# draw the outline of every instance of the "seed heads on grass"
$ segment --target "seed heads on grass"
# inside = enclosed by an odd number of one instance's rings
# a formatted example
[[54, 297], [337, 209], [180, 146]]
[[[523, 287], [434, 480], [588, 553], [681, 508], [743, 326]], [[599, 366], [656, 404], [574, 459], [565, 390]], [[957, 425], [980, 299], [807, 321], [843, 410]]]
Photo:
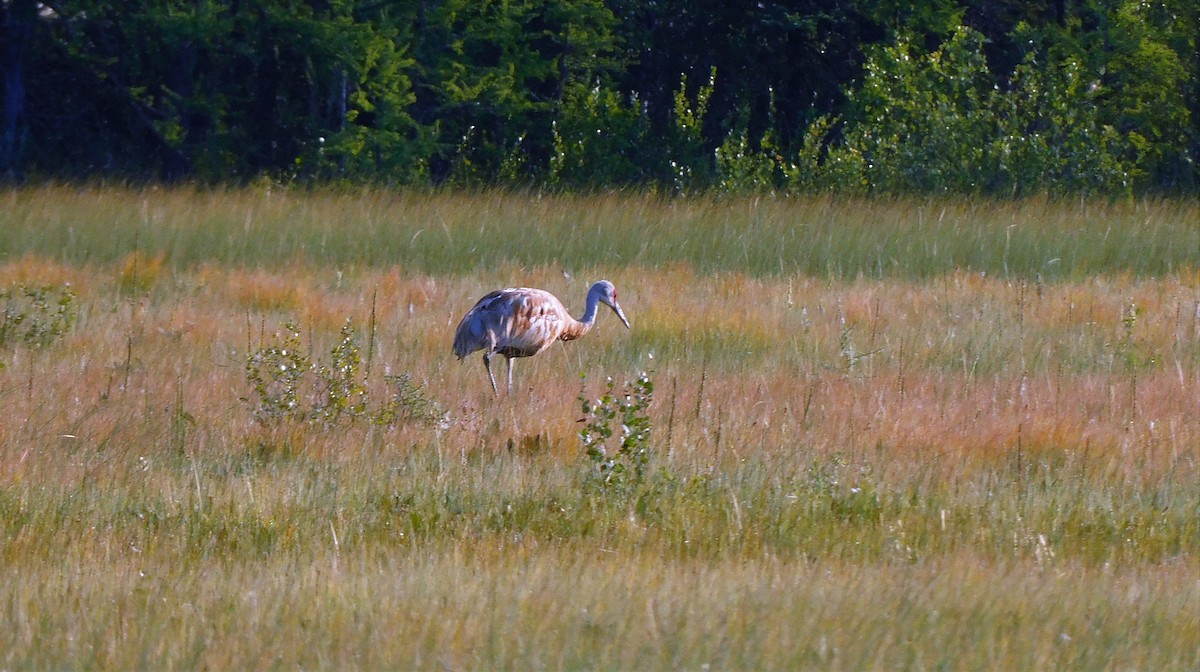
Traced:
[[837, 317], [840, 326], [839, 347], [839, 356], [842, 362], [841, 370], [847, 375], [852, 374], [860, 361], [881, 352], [882, 348], [863, 353], [858, 352], [852, 338], [853, 326], [848, 325], [839, 301], [837, 312]]

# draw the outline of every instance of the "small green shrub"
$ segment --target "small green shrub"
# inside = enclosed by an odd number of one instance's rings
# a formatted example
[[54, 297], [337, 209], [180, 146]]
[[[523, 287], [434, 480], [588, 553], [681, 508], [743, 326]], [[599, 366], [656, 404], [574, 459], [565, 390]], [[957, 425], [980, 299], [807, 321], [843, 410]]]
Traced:
[[276, 332], [276, 342], [252, 352], [247, 358], [246, 376], [254, 391], [253, 397], [243, 398], [254, 405], [253, 416], [258, 422], [279, 421], [284, 419], [299, 420], [306, 416], [305, 408], [300, 404], [300, 389], [305, 375], [311, 368], [311, 360], [301, 349], [299, 329], [293, 322], [287, 322], [284, 327], [286, 333], [280, 342], [280, 334]]
[[428, 396], [419, 384], [413, 381], [411, 375], [407, 373], [396, 375], [386, 375], [385, 379], [392, 392], [391, 397], [372, 419], [377, 424], [390, 427], [402, 424], [414, 424], [422, 426], [444, 428], [447, 422], [448, 414], [440, 404]]
[[391, 427], [403, 424], [434, 426], [445, 422], [447, 414], [437, 402], [428, 397], [407, 373], [384, 377], [393, 394], [378, 411], [371, 408], [368, 382], [355, 329], [349, 318], [341, 329], [339, 341], [331, 349], [328, 362], [315, 361], [302, 349], [298, 327], [291, 322], [285, 324], [283, 334], [276, 333], [274, 342], [261, 347], [247, 356], [246, 377], [254, 392], [243, 400], [253, 405], [252, 416], [261, 423], [285, 421], [307, 421], [330, 429], [345, 420], [353, 421], [363, 419], [375, 424]]
[[52, 286], [30, 287], [23, 285], [0, 289], [0, 303], [4, 304], [0, 317], [0, 346], [7, 346], [17, 342], [36, 347], [47, 346], [73, 328], [78, 312], [75, 303], [76, 294], [68, 284], [56, 287]]
[[[648, 411], [653, 399], [654, 384], [649, 375], [643, 371], [633, 383], [625, 382], [619, 394], [611, 377], [607, 379], [605, 393], [593, 403], [581, 392], [579, 397], [585, 424], [579, 435], [588, 457], [596, 465], [600, 484], [606, 488], [622, 490], [643, 482], [648, 464], [652, 456], [651, 436], [652, 426]], [[614, 439], [619, 422], [620, 438]]]
[[339, 342], [331, 349], [329, 365], [321, 364], [315, 366], [319, 388], [312, 413], [314, 421], [327, 426], [334, 426], [341, 417], [359, 418], [368, 414], [368, 391], [362, 367], [362, 358], [352, 321], [348, 319], [341, 329]]

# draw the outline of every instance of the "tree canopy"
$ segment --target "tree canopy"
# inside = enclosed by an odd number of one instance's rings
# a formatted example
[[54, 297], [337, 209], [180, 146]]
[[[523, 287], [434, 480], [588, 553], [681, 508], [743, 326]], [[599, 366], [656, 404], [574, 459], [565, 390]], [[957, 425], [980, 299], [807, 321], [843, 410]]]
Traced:
[[241, 182], [261, 177], [290, 182], [352, 181], [390, 185], [466, 184], [546, 186], [579, 189], [637, 186], [667, 191], [816, 191], [1013, 194], [1196, 192], [1200, 186], [1200, 10], [1192, 0], [940, 0], [930, 3], [799, 0], [132, 0], [0, 0], [0, 180], [109, 178], [152, 181]]

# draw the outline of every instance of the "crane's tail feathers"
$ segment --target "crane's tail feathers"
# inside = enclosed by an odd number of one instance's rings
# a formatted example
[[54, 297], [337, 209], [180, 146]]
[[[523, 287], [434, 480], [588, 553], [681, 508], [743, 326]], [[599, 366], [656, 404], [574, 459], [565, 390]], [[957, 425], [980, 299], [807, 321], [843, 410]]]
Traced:
[[456, 332], [453, 344], [453, 352], [460, 360], [474, 352], [489, 347], [487, 343], [482, 341], [476, 334], [472, 333], [471, 325], [465, 324], [460, 326]]
[[457, 357], [460, 360], [470, 354], [473, 350], [466, 334], [460, 329], [458, 333], [456, 333], [453, 345], [453, 352]]
[[453, 352], [460, 361], [476, 349], [471, 347], [470, 344], [456, 339], [453, 349]]

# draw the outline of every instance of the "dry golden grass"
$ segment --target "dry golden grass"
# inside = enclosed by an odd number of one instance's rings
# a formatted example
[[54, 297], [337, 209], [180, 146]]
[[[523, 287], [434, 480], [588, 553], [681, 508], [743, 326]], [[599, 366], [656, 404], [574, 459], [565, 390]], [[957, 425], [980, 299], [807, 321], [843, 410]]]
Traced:
[[[329, 668], [482, 669], [1197, 669], [1200, 664], [1200, 279], [1195, 268], [1161, 276], [1120, 272], [1048, 281], [962, 270], [847, 279], [678, 264], [600, 262], [566, 277], [556, 261], [445, 273], [403, 264], [235, 263], [219, 256], [186, 265], [151, 247], [72, 263], [28, 251], [0, 261], [0, 286], [71, 283], [80, 309], [75, 329], [50, 346], [0, 348], [0, 572], [0, 669], [190, 669]], [[294, 320], [307, 354], [326, 361], [347, 317], [371, 359], [372, 404], [386, 398], [384, 375], [405, 373], [448, 413], [444, 422], [383, 427], [346, 419], [331, 429], [303, 422], [255, 423], [245, 357]], [[588, 337], [516, 363], [514, 394], [493, 398], [478, 356], [459, 363], [449, 351], [453, 328], [480, 295], [502, 285], [544, 286], [578, 313], [588, 284], [602, 276], [614, 281], [634, 328], [627, 332], [607, 313]], [[578, 441], [579, 394], [598, 395], [606, 376], [625, 380], [652, 370], [653, 477], [635, 497], [598, 490]], [[225, 212], [251, 230], [264, 226], [259, 208], [279, 208], [298, 220], [319, 220], [346, 200], [318, 195], [309, 206], [272, 196], [214, 195], [145, 194], [135, 209], [147, 223]], [[567, 220], [559, 204], [479, 195], [472, 218], [446, 201], [404, 197], [406, 207], [451, 215], [443, 236], [460, 241], [495, 215]], [[615, 217], [622, 204], [650, 219], [665, 208], [698, 218], [721, 206], [610, 198], [588, 203]], [[378, 218], [392, 207], [378, 196], [357, 207]], [[93, 192], [98, 212], [128, 195]], [[891, 213], [884, 203], [861, 217]]]

